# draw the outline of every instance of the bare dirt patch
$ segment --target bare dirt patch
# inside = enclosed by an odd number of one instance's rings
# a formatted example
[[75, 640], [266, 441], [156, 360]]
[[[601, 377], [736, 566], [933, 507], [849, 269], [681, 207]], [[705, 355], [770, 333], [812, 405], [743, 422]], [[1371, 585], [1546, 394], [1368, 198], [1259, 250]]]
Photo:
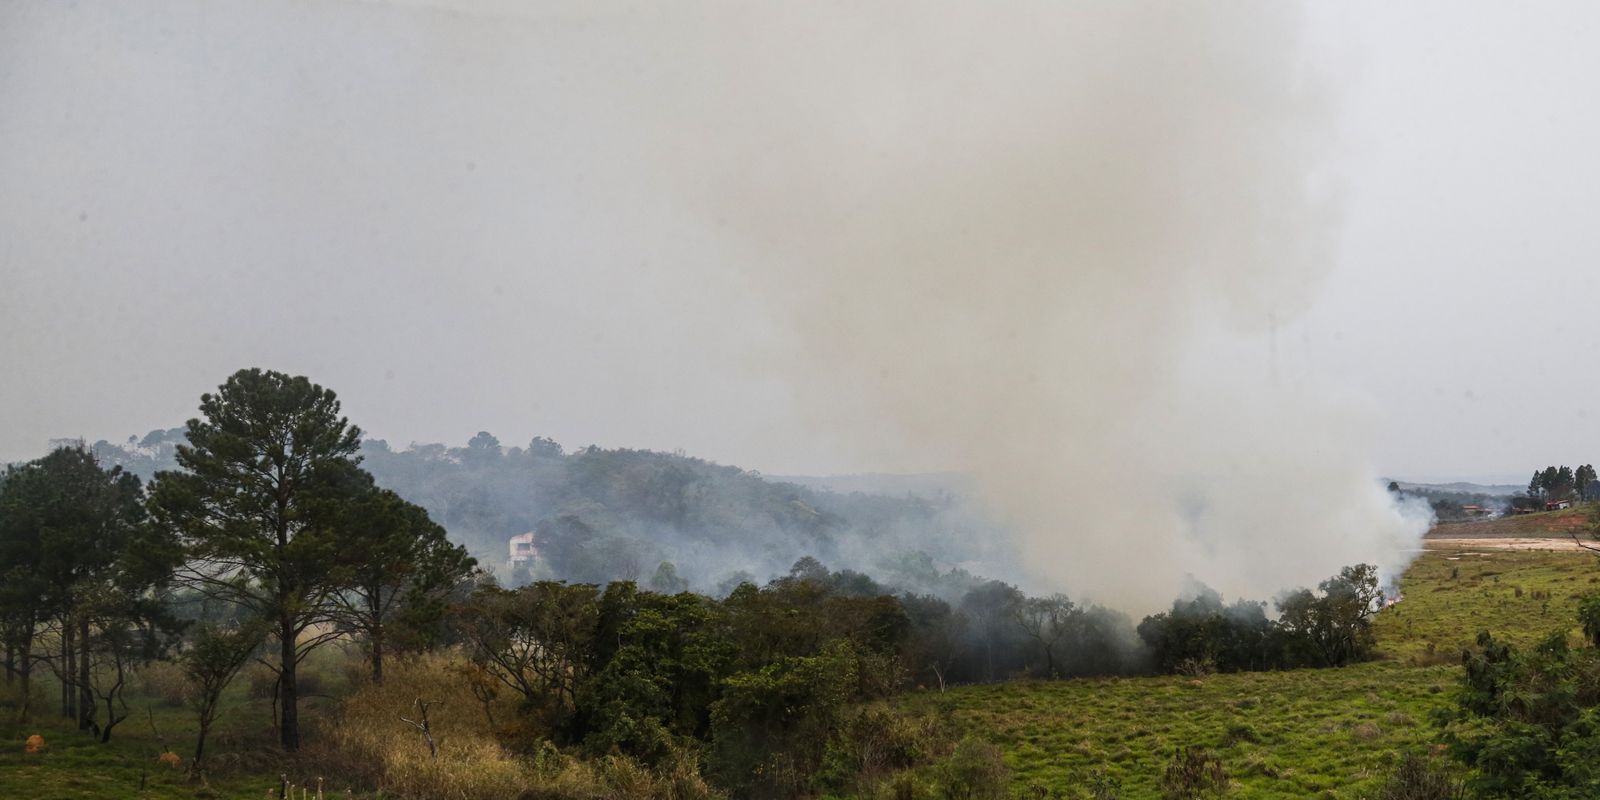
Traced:
[[1425, 548], [1460, 550], [1456, 557], [1464, 556], [1483, 555], [1482, 550], [1513, 550], [1574, 551], [1582, 549], [1571, 537], [1526, 538], [1502, 536], [1498, 537], [1472, 538], [1453, 536], [1437, 536], [1431, 532], [1423, 538]]

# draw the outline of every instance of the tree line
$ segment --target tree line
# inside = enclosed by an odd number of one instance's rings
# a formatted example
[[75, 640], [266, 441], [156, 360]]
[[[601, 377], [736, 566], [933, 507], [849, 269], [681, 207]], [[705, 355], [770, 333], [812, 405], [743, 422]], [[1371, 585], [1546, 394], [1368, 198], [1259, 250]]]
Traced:
[[202, 732], [226, 681], [268, 640], [278, 652], [263, 660], [276, 674], [274, 713], [282, 746], [291, 752], [300, 746], [298, 667], [314, 648], [340, 637], [358, 636], [369, 653], [373, 678], [381, 681], [383, 656], [395, 629], [425, 630], [444, 615], [443, 596], [472, 574], [474, 563], [421, 508], [378, 486], [359, 465], [360, 430], [342, 416], [334, 393], [303, 378], [250, 368], [234, 374], [215, 392], [201, 396], [201, 417], [188, 421], [185, 443], [176, 447], [177, 470], [158, 472], [148, 486], [119, 467], [102, 468], [87, 448], [68, 446], [6, 471], [0, 486], [0, 623], [4, 630], [6, 679], [21, 682], [21, 716], [28, 715], [29, 684], [37, 664], [47, 665], [62, 687], [60, 712], [107, 739], [128, 713], [124, 695], [131, 670], [154, 659], [175, 655], [210, 696], [211, 709], [202, 709]]
[[1558, 466], [1552, 465], [1534, 472], [1526, 491], [1526, 497], [1533, 500], [1546, 501], [1575, 500], [1584, 499], [1584, 494], [1597, 479], [1596, 469], [1591, 465], [1585, 464], [1574, 468], [1563, 465]]

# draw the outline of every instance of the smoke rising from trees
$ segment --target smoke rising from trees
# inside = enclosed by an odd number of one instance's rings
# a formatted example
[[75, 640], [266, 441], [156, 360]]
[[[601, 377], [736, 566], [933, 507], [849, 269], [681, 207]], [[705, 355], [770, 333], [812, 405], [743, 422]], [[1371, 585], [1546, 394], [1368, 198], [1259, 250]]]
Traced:
[[1072, 13], [1046, 15], [1027, 5], [981, 12], [787, 19], [753, 38], [718, 37], [699, 91], [669, 98], [727, 122], [674, 141], [678, 184], [739, 236], [753, 291], [794, 325], [774, 362], [793, 381], [808, 411], [846, 442], [970, 470], [993, 505], [1023, 533], [1025, 554], [1040, 580], [1130, 610], [1148, 610], [1192, 575], [1230, 595], [1258, 596], [1313, 581], [1348, 563], [1376, 561], [1391, 574], [1408, 560], [1427, 519], [1402, 514], [1373, 474], [1367, 408], [1299, 362], [1279, 362], [1274, 335], [1303, 310], [1334, 257], [1338, 194], [1317, 171], [1335, 140], [1330, 98], [1301, 46], [1296, 9], [1284, 3], [1208, 6], [1122, 3], [1073, 6]]

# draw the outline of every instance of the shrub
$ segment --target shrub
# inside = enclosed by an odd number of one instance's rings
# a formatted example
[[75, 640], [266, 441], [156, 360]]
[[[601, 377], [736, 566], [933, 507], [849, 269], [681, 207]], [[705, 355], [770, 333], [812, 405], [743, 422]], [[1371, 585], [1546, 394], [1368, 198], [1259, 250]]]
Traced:
[[1240, 742], [1259, 743], [1261, 738], [1254, 728], [1246, 723], [1233, 723], [1228, 725], [1223, 737], [1223, 746], [1230, 746]]
[[871, 786], [883, 775], [926, 762], [938, 746], [947, 742], [947, 737], [936, 720], [928, 717], [912, 717], [880, 707], [870, 707], [845, 718], [826, 748], [821, 778], [826, 786], [843, 791], [855, 783]]
[[1586, 594], [1579, 599], [1578, 617], [1585, 635], [1593, 645], [1600, 646], [1600, 594]]
[[[379, 790], [386, 796], [456, 800], [714, 800], [720, 796], [699, 776], [694, 753], [680, 752], [653, 770], [625, 756], [611, 756], [587, 762], [565, 755], [545, 740], [519, 754], [504, 747], [486, 722], [485, 703], [474, 695], [456, 653], [440, 652], [386, 663], [384, 684], [367, 684], [344, 700], [328, 746], [310, 756], [321, 773], [349, 776], [351, 783]], [[439, 750], [436, 762], [416, 729], [402, 721], [418, 697], [429, 701], [429, 724]], [[495, 717], [514, 720], [518, 709], [510, 699], [490, 700]]]
[[901, 771], [893, 774], [877, 783], [869, 793], [865, 793], [864, 797], [874, 800], [931, 800], [933, 794], [930, 788], [909, 771]]
[[939, 770], [941, 794], [945, 800], [1001, 800], [1007, 797], [1007, 785], [1010, 773], [999, 750], [987, 742], [968, 736], [961, 741]]
[[183, 671], [176, 663], [169, 661], [153, 661], [140, 668], [135, 677], [137, 689], [166, 706], [179, 707], [186, 706], [197, 697], [195, 688]]
[[1475, 651], [1468, 652], [1454, 709], [1442, 709], [1439, 718], [1453, 756], [1470, 768], [1471, 788], [1488, 796], [1584, 797], [1600, 779], [1594, 754], [1600, 754], [1600, 652], [1593, 648], [1571, 649], [1565, 631], [1556, 631], [1536, 646], [1522, 652], [1481, 632]]
[[1377, 800], [1462, 800], [1466, 797], [1464, 787], [1444, 769], [1442, 765], [1409, 752], [1390, 774], [1377, 795]]
[[269, 699], [275, 696], [277, 684], [277, 673], [272, 669], [262, 664], [255, 664], [246, 669], [246, 675], [249, 697], [256, 699]]
[[1220, 760], [1208, 751], [1200, 748], [1178, 748], [1160, 780], [1163, 796], [1167, 800], [1198, 800], [1223, 796], [1228, 790], [1229, 778]]

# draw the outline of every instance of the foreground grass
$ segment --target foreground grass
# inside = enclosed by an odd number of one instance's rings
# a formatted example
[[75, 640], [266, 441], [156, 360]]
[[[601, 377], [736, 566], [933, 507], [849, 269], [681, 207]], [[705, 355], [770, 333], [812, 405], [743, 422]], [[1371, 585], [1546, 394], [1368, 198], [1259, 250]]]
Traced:
[[915, 694], [904, 701], [906, 708], [943, 714], [961, 731], [987, 739], [1005, 750], [1014, 796], [1086, 796], [1087, 787], [1107, 783], [1118, 786], [1122, 798], [1160, 797], [1159, 779], [1176, 747], [1209, 747], [1221, 757], [1233, 781], [1232, 798], [1370, 798], [1401, 753], [1431, 749], [1438, 733], [1428, 721], [1433, 710], [1451, 702], [1462, 650], [1484, 629], [1510, 641], [1529, 644], [1553, 630], [1574, 630], [1575, 596], [1599, 588], [1600, 562], [1583, 552], [1428, 550], [1418, 559], [1401, 582], [1405, 600], [1379, 614], [1376, 624], [1382, 660], [1339, 669], [1215, 675], [1196, 680], [1179, 677], [1011, 683]]
[[1047, 682], [966, 688], [915, 698], [910, 704], [952, 716], [959, 728], [979, 734], [1006, 750], [1015, 792], [1023, 796], [1041, 789], [1072, 796], [1074, 791], [1103, 778], [1121, 787], [1121, 797], [1158, 797], [1158, 780], [1176, 747], [1210, 747], [1224, 760], [1240, 798], [1358, 797], [1360, 790], [1372, 787], [1399, 751], [1426, 745], [1429, 741], [1428, 712], [1446, 698], [1455, 671], [1449, 667], [1408, 667], [1394, 663], [1372, 663], [1344, 669], [1218, 675], [1196, 680], [1178, 677]]
[[[287, 756], [276, 745], [269, 700], [251, 696], [249, 681], [242, 675], [227, 691], [223, 713], [208, 739], [209, 785], [205, 790], [187, 778], [186, 771], [194, 745], [196, 724], [192, 710], [135, 689], [128, 693], [129, 717], [114, 729], [111, 742], [102, 744], [57, 713], [59, 685], [43, 667], [36, 673], [31, 720], [20, 724], [16, 719], [16, 692], [0, 688], [0, 799], [81, 800], [104, 798], [262, 798], [279, 786], [282, 773], [296, 782], [314, 785], [316, 766]], [[350, 691], [340, 667], [346, 656], [333, 648], [312, 654], [311, 668], [327, 686], [327, 694], [304, 699], [302, 721], [310, 730], [330, 719], [336, 696]], [[28, 736], [41, 735], [48, 746], [43, 753], [25, 753]], [[176, 768], [157, 759], [164, 752], [173, 751], [182, 759]], [[328, 793], [343, 796], [343, 787], [330, 777]]]

